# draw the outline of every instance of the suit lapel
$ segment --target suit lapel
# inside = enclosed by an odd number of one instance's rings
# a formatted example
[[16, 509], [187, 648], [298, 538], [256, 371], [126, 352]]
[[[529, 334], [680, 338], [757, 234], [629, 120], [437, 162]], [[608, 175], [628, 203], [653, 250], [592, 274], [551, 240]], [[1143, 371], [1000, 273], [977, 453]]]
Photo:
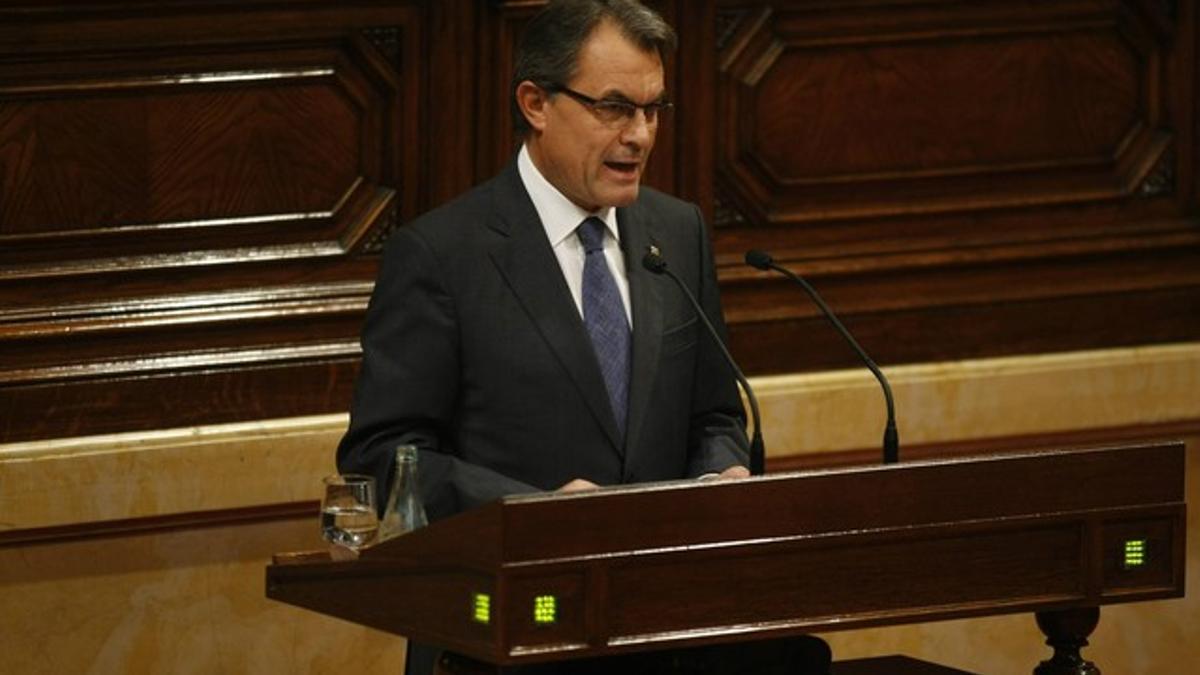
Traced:
[[493, 192], [496, 214], [489, 225], [504, 236], [491, 252], [492, 260], [539, 331], [576, 386], [615, 450], [622, 453], [624, 444], [618, 436], [615, 420], [593, 347], [536, 212], [513, 161], [498, 178]]
[[653, 225], [635, 205], [617, 210], [627, 278], [629, 283], [633, 322], [633, 338], [626, 442], [627, 456], [635, 448], [650, 405], [650, 393], [658, 371], [663, 323], [663, 302], [659, 285], [641, 263], [648, 246], [657, 243]]

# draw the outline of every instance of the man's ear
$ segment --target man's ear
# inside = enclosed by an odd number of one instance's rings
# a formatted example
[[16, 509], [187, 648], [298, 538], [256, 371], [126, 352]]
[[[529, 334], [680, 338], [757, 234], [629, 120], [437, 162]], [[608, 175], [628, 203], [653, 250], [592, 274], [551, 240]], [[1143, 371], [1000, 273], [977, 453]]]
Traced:
[[525, 80], [518, 85], [516, 91], [516, 100], [518, 107], [532, 128], [537, 131], [543, 131], [546, 123], [546, 105], [548, 101], [548, 97], [545, 91], [529, 80]]

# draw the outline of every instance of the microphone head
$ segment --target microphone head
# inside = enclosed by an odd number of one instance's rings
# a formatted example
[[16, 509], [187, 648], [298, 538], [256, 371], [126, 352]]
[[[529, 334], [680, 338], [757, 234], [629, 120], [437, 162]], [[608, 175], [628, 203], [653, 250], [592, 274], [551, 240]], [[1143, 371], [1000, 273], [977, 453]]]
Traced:
[[744, 260], [747, 264], [759, 270], [768, 270], [773, 263], [773, 259], [771, 255], [761, 250], [754, 249], [746, 252]]
[[665, 260], [662, 256], [657, 246], [652, 245], [647, 247], [647, 251], [642, 260], [643, 267], [654, 274], [661, 274], [667, 269], [667, 264]]

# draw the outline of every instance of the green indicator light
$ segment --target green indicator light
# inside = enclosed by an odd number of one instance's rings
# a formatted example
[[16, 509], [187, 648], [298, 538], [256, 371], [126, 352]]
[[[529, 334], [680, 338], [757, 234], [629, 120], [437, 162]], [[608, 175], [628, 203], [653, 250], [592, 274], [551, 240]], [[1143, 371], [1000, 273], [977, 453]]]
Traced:
[[1124, 541], [1122, 568], [1127, 569], [1134, 569], [1146, 565], [1146, 545], [1147, 543], [1145, 539], [1134, 539]]
[[555, 596], [551, 595], [540, 595], [535, 597], [534, 602], [534, 622], [538, 625], [546, 625], [555, 623], [557, 619], [557, 601]]
[[473, 596], [473, 620], [479, 623], [486, 624], [490, 624], [490, 595], [482, 593], [475, 593]]

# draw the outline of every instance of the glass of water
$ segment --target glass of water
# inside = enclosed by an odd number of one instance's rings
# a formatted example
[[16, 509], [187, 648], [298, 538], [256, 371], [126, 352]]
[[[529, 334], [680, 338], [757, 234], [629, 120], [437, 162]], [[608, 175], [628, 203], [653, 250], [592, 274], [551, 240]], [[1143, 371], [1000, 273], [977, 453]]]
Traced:
[[332, 544], [356, 551], [374, 540], [378, 528], [375, 481], [371, 476], [355, 474], [330, 475], [324, 478], [324, 495], [321, 507], [321, 535]]

